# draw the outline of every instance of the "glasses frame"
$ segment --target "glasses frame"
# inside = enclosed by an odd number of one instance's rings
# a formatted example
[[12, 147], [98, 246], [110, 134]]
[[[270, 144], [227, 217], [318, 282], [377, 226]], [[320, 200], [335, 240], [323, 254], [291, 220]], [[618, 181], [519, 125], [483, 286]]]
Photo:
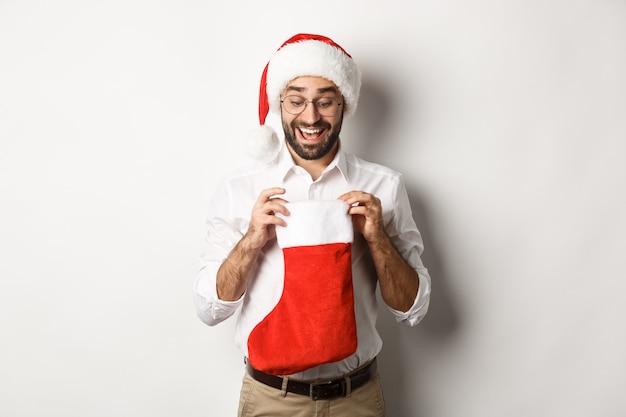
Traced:
[[[308, 104], [313, 104], [316, 112], [325, 117], [332, 117], [336, 115], [338, 110], [345, 103], [333, 97], [322, 97], [312, 100], [308, 100], [304, 97], [296, 94], [291, 94], [286, 96], [280, 100], [281, 106], [288, 114], [295, 115], [300, 115], [305, 111]], [[284, 103], [289, 97], [296, 97], [302, 100], [304, 104], [299, 112], [292, 112], [286, 109]], [[317, 104], [322, 100], [330, 100], [336, 104], [334, 104], [327, 108], [322, 108], [320, 112], [320, 109]], [[333, 114], [325, 114], [325, 112], [330, 110]]]

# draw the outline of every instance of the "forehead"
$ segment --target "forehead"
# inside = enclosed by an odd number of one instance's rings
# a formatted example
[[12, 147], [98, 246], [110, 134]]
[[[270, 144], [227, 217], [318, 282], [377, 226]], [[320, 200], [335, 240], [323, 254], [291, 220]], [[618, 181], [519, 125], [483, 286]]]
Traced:
[[330, 92], [339, 95], [340, 92], [336, 85], [331, 81], [322, 77], [314, 76], [302, 76], [293, 79], [286, 85], [285, 90], [287, 92], [314, 93], [321, 94]]

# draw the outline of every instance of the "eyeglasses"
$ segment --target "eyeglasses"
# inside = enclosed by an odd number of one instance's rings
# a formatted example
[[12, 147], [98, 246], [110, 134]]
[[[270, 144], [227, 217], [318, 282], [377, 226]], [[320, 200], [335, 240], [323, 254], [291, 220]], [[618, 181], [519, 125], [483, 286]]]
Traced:
[[315, 109], [321, 116], [330, 117], [334, 116], [342, 103], [331, 97], [323, 97], [316, 100], [307, 100], [303, 97], [295, 95], [288, 95], [280, 101], [285, 111], [290, 114], [295, 115], [301, 114], [305, 109], [308, 103], [312, 103], [314, 105]]

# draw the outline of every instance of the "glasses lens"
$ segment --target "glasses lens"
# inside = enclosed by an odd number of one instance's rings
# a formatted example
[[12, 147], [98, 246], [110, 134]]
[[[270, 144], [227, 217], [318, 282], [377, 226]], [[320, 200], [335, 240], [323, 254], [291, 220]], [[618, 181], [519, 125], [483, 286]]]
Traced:
[[288, 113], [296, 115], [304, 111], [306, 106], [306, 102], [304, 98], [299, 96], [286, 96], [282, 101], [283, 107]]
[[338, 108], [338, 103], [333, 98], [325, 97], [316, 101], [315, 104], [317, 110], [321, 115], [326, 116], [333, 116]]
[[329, 97], [325, 97], [312, 101], [307, 101], [304, 97], [293, 95], [285, 97], [282, 101], [283, 108], [287, 112], [294, 115], [297, 115], [303, 112], [308, 104], [313, 104], [320, 115], [328, 117], [334, 116], [341, 104], [333, 98]]

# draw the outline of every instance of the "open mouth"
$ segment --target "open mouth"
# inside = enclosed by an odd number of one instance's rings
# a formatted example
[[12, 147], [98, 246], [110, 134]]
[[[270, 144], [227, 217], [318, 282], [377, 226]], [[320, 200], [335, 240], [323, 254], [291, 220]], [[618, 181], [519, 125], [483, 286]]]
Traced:
[[303, 140], [308, 141], [317, 141], [321, 139], [324, 131], [326, 130], [322, 128], [308, 128], [300, 127], [298, 129]]

